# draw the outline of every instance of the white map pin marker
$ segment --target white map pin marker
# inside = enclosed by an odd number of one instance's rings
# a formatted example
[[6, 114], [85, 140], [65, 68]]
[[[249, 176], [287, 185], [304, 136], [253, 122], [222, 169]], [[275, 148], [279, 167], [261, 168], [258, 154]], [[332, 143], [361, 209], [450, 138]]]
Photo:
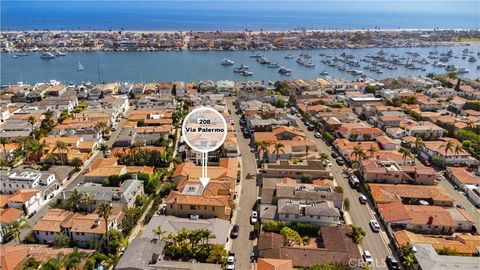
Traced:
[[202, 153], [202, 175], [199, 179], [204, 187], [207, 185], [210, 179], [207, 174], [208, 152], [216, 151], [224, 142], [227, 135], [227, 126], [226, 121], [222, 114], [213, 108], [205, 107], [200, 107], [195, 109], [187, 115], [182, 125], [182, 137], [189, 147], [194, 150]]

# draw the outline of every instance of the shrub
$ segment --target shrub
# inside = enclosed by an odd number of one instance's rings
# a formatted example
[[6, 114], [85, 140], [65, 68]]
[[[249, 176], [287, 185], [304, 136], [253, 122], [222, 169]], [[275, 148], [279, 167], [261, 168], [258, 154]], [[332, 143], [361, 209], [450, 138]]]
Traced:
[[272, 220], [270, 221], [266, 221], [263, 225], [262, 227], [263, 231], [268, 232], [274, 232], [278, 233], [279, 232], [285, 227], [285, 223], [282, 221], [278, 221]]
[[319, 230], [314, 224], [310, 223], [297, 222], [293, 222], [289, 227], [294, 230], [298, 232], [301, 236], [314, 236], [318, 235], [318, 232]]

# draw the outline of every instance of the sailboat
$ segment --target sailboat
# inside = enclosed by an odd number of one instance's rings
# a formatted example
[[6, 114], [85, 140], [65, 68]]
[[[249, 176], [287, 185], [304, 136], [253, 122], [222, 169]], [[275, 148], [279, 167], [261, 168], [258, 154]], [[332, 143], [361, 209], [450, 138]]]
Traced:
[[78, 66], [77, 71], [83, 71], [84, 70], [84, 66], [79, 62], [78, 61]]

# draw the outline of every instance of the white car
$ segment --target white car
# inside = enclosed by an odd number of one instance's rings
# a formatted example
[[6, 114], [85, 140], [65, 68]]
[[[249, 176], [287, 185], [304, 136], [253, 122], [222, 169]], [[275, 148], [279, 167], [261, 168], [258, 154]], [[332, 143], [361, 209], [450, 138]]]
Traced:
[[367, 197], [363, 194], [360, 194], [359, 196], [359, 200], [361, 204], [366, 204], [368, 201]]
[[382, 229], [381, 228], [379, 224], [376, 220], [370, 220], [370, 226], [372, 230], [372, 231], [377, 232], [378, 232]]
[[364, 259], [366, 263], [370, 265], [373, 264], [373, 259], [370, 252], [367, 250], [365, 250], [363, 255], [363, 259]]
[[231, 270], [233, 270], [235, 267], [235, 253], [231, 252], [230, 251], [227, 258], [227, 262], [226, 269]]
[[329, 160], [325, 160], [324, 162], [324, 166], [327, 167], [331, 167], [332, 165], [331, 161]]
[[250, 222], [252, 225], [256, 223], [258, 220], [258, 215], [257, 211], [252, 211], [251, 217], [250, 218]]

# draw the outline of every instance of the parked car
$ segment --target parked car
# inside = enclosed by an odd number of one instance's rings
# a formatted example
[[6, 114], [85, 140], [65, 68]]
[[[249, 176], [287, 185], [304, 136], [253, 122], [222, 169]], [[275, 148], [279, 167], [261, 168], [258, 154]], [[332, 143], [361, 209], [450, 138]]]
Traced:
[[386, 259], [386, 263], [389, 270], [399, 270], [400, 268], [399, 269], [399, 265], [398, 261], [394, 258], [396, 257], [391, 256], [387, 256]]
[[247, 129], [243, 129], [243, 131], [242, 132], [244, 137], [246, 138], [250, 138], [251, 136], [251, 132]]
[[343, 166], [345, 163], [343, 159], [344, 158], [338, 157], [336, 160], [337, 164], [341, 166]]
[[366, 204], [368, 201], [367, 197], [363, 194], [360, 194], [359, 196], [359, 200], [361, 204]]
[[465, 210], [465, 207], [462, 205], [456, 205], [456, 207], [461, 209]]
[[332, 152], [331, 154], [332, 158], [336, 158], [335, 159], [339, 157], [339, 156], [336, 152]]
[[324, 162], [324, 166], [327, 167], [331, 167], [332, 165], [330, 160], [325, 160]]
[[239, 231], [239, 226], [235, 224], [236, 225], [233, 225], [230, 235], [231, 238], [234, 239], [238, 237]]
[[251, 253], [250, 260], [252, 263], [257, 261], [258, 256], [256, 255], [254, 251]]
[[358, 179], [356, 175], [352, 174], [350, 174], [349, 177], [349, 182], [352, 187], [356, 188], [360, 185], [360, 181]]
[[372, 230], [372, 231], [377, 232], [378, 232], [382, 229], [381, 228], [379, 224], [376, 220], [370, 220], [369, 224]]
[[367, 250], [365, 250], [363, 256], [363, 258], [367, 264], [371, 265], [373, 263], [373, 259], [370, 252]]
[[252, 225], [256, 223], [258, 220], [258, 215], [257, 211], [252, 211], [251, 217], [250, 218], [250, 222]]
[[322, 134], [318, 132], [315, 132], [314, 135], [315, 138], [322, 138]]
[[225, 268], [231, 270], [235, 269], [235, 253], [231, 252], [229, 252], [228, 255], [227, 260], [227, 264]]
[[429, 166], [430, 168], [431, 164], [429, 160], [424, 160], [424, 162], [423, 162], [425, 166]]
[[311, 124], [309, 124], [307, 128], [309, 131], [314, 131], [315, 130], [315, 126]]

